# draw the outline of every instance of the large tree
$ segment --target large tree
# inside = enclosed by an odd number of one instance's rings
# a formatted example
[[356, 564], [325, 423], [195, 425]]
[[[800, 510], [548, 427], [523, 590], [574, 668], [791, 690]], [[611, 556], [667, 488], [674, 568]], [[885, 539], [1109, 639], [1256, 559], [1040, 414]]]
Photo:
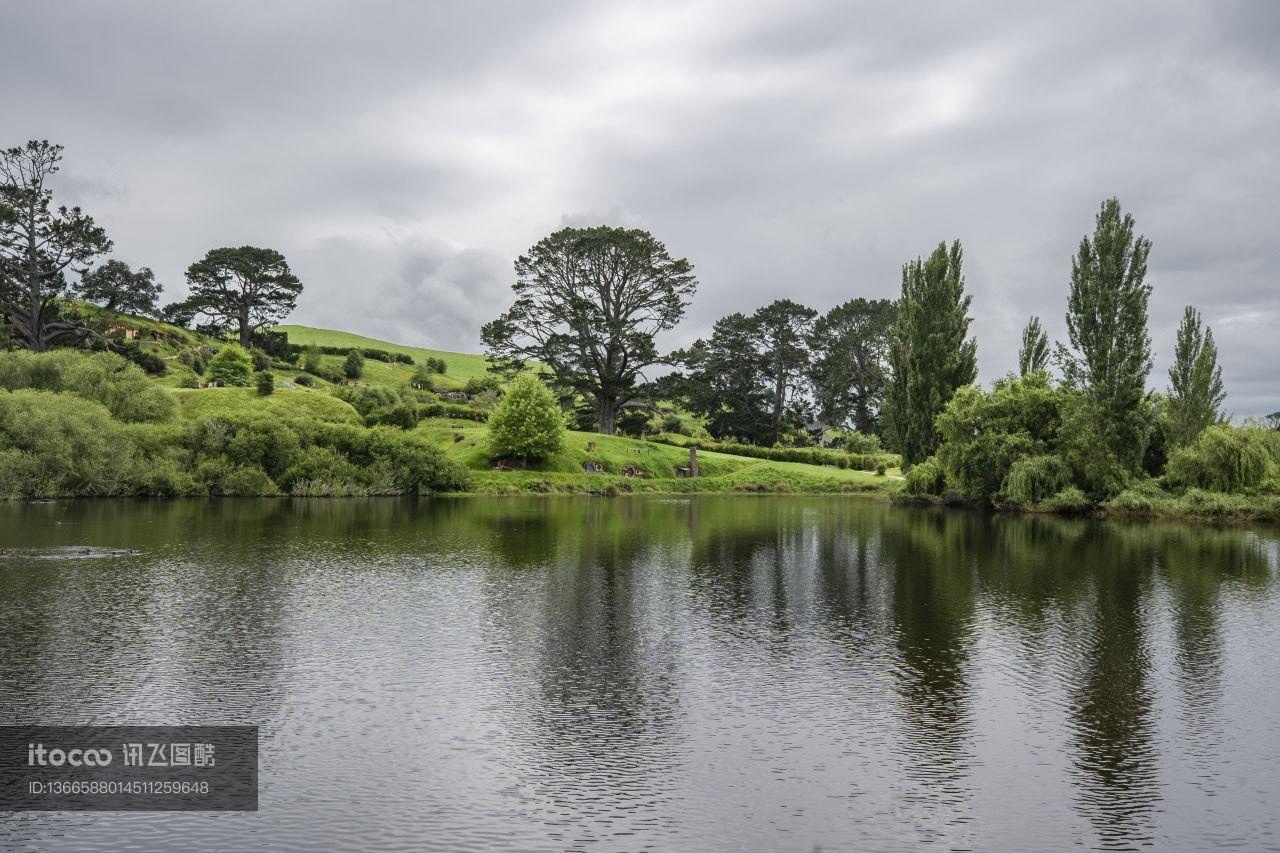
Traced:
[[1148, 302], [1152, 287], [1144, 282], [1151, 242], [1135, 233], [1134, 218], [1123, 212], [1117, 198], [1102, 202], [1092, 237], [1085, 235], [1072, 262], [1072, 277], [1066, 318], [1071, 349], [1059, 346], [1058, 354], [1067, 383], [1083, 390], [1103, 447], [1125, 471], [1138, 470], [1151, 433], [1145, 402], [1145, 382], [1152, 366], [1148, 323]]
[[84, 271], [95, 258], [111, 249], [112, 244], [101, 227], [77, 207], [54, 207], [52, 190], [45, 183], [59, 169], [63, 147], [35, 139], [22, 146], [0, 151], [0, 300], [5, 318], [22, 342], [34, 351], [45, 351], [58, 339], [87, 333], [85, 326], [64, 316], [58, 300], [67, 293], [67, 273]]
[[793, 400], [797, 386], [809, 367], [809, 338], [817, 311], [788, 299], [782, 299], [758, 309], [752, 317], [755, 325], [763, 362], [772, 387], [770, 438], [775, 444], [781, 435], [784, 415], [788, 406]]
[[810, 341], [812, 353], [810, 377], [819, 419], [833, 426], [851, 425], [861, 433], [878, 432], [878, 416], [887, 376], [888, 335], [896, 314], [896, 304], [890, 299], [867, 299], [859, 297], [833, 308], [815, 322]]
[[966, 294], [962, 268], [962, 249], [958, 240], [949, 247], [942, 242], [927, 259], [917, 259], [904, 265], [897, 317], [891, 332], [889, 344], [891, 376], [885, 399], [890, 439], [907, 464], [916, 464], [931, 455], [939, 444], [934, 421], [959, 388], [971, 384], [976, 378], [976, 340], [967, 336], [971, 319], [968, 314], [972, 296]]
[[585, 398], [595, 410], [598, 431], [613, 434], [619, 409], [636, 396], [637, 381], [645, 368], [662, 362], [655, 349], [655, 334], [672, 328], [683, 315], [697, 284], [688, 260], [671, 258], [663, 244], [646, 231], [601, 226], [588, 228], [565, 228], [547, 236], [515, 261], [515, 303], [502, 315], [482, 328], [481, 337], [488, 354], [501, 369], [519, 368], [533, 361], [549, 367], [558, 383]]
[[716, 322], [710, 339], [699, 339], [686, 349], [673, 353], [671, 359], [683, 365], [684, 371], [661, 378], [658, 383], [659, 390], [679, 399], [691, 412], [705, 419], [708, 431], [717, 439], [746, 441], [753, 444], [766, 442], [772, 434], [772, 383], [758, 348], [758, 325], [754, 318], [736, 312]]
[[298, 278], [292, 273], [284, 256], [274, 249], [244, 246], [236, 248], [220, 248], [209, 251], [204, 258], [192, 264], [185, 273], [191, 293], [186, 302], [165, 307], [166, 314], [175, 317], [205, 317], [217, 328], [237, 329], [240, 346], [250, 347], [254, 331], [273, 325], [286, 317], [296, 306], [296, 300], [303, 287]]
[[1212, 329], [1202, 324], [1200, 314], [1191, 306], [1187, 306], [1177, 334], [1174, 361], [1169, 370], [1170, 390], [1167, 400], [1170, 423], [1170, 439], [1176, 446], [1190, 443], [1207, 427], [1221, 419], [1220, 407], [1226, 396], [1222, 380]]
[[1040, 319], [1036, 316], [1032, 316], [1023, 330], [1019, 355], [1019, 375], [1025, 377], [1034, 372], [1043, 372], [1047, 370], [1049, 357], [1049, 348], [1047, 335], [1041, 325]]
[[119, 312], [145, 316], [155, 316], [157, 312], [157, 302], [162, 286], [155, 281], [153, 271], [146, 266], [133, 271], [125, 262], [113, 259], [100, 266], [83, 274], [74, 292], [78, 297], [98, 305], [108, 312], [115, 313]]

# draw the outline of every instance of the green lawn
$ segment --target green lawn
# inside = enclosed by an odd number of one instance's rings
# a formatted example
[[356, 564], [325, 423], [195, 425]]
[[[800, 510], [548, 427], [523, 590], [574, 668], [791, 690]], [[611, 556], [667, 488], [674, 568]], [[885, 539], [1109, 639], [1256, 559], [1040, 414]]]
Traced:
[[275, 330], [287, 333], [290, 343], [309, 345], [351, 348], [355, 347], [380, 349], [411, 355], [418, 364], [428, 358], [439, 358], [445, 360], [448, 369], [445, 377], [453, 382], [440, 382], [441, 386], [460, 387], [467, 379], [483, 377], [487, 373], [488, 363], [483, 355], [451, 352], [393, 343], [340, 331], [293, 325], [279, 325]]
[[[473, 491], [485, 493], [524, 492], [645, 491], [672, 492], [751, 491], [786, 492], [894, 492], [898, 487], [897, 479], [868, 472], [805, 464], [760, 460], [707, 451], [698, 453], [701, 476], [693, 479], [677, 478], [674, 468], [688, 464], [688, 450], [636, 439], [573, 431], [567, 432], [565, 446], [557, 454], [525, 471], [491, 471], [486, 427], [464, 422], [433, 418], [418, 427], [449, 455], [472, 471]], [[645, 473], [636, 479], [622, 476], [622, 470], [631, 464]], [[583, 464], [589, 461], [599, 463], [605, 470], [601, 473], [587, 473]], [[588, 450], [589, 442], [596, 442], [595, 450]]]
[[177, 397], [180, 416], [191, 421], [231, 414], [262, 413], [285, 418], [294, 417], [312, 417], [321, 420], [337, 422], [362, 423], [361, 418], [350, 405], [320, 390], [278, 388], [271, 396], [259, 396], [254, 388], [221, 387], [200, 389], [173, 389], [172, 393]]

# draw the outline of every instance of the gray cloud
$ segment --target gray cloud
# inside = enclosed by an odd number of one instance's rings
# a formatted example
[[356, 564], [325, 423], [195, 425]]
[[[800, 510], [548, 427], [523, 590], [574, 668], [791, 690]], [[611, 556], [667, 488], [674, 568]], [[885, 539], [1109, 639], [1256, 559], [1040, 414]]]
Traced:
[[1267, 3], [1085, 3], [1046, 9], [1013, 2], [933, 6], [787, 2], [637, 3], [20, 4], [7, 12], [0, 110], [9, 144], [44, 136], [68, 146], [61, 192], [107, 225], [122, 258], [151, 266], [176, 296], [187, 264], [213, 246], [254, 242], [284, 250], [307, 285], [294, 320], [447, 348], [475, 349], [480, 324], [506, 306], [513, 257], [560, 225], [600, 221], [645, 227], [696, 265], [702, 286], [686, 322], [665, 341], [673, 346], [705, 332], [718, 316], [787, 296], [824, 308], [856, 295], [895, 295], [902, 262], [954, 237], [964, 241], [983, 379], [1013, 368], [1019, 328], [1033, 312], [1061, 337], [1071, 255], [1103, 198], [1117, 194], [1152, 241], [1154, 387], [1164, 386], [1174, 327], [1186, 303], [1198, 305], [1219, 339], [1231, 410], [1243, 416], [1280, 409], [1272, 340], [1280, 315], [1280, 109], [1279, 8]]

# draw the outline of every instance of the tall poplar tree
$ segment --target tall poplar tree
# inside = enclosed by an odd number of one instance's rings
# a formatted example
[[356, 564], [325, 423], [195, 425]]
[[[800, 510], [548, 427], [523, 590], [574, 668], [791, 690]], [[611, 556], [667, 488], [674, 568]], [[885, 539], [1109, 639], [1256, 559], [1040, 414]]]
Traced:
[[1144, 405], [1145, 383], [1152, 365], [1148, 321], [1148, 302], [1152, 287], [1144, 282], [1151, 242], [1135, 233], [1134, 218], [1123, 212], [1117, 198], [1102, 202], [1092, 237], [1085, 235], [1072, 262], [1071, 286], [1066, 317], [1071, 350], [1060, 347], [1059, 354], [1068, 383], [1082, 389], [1093, 410], [1088, 417], [1097, 425], [1104, 448], [1127, 471], [1138, 470], [1150, 436], [1150, 425]]
[[1019, 374], [1024, 377], [1032, 373], [1045, 371], [1048, 366], [1049, 352], [1048, 339], [1037, 316], [1032, 316], [1022, 333], [1022, 340], [1019, 355]]
[[1202, 325], [1200, 314], [1191, 306], [1187, 306], [1177, 334], [1174, 361], [1169, 370], [1170, 386], [1168, 405], [1170, 420], [1170, 438], [1175, 445], [1184, 445], [1194, 440], [1203, 429], [1221, 419], [1220, 407], [1226, 396], [1217, 359], [1217, 352], [1211, 328]]
[[962, 247], [957, 239], [949, 248], [943, 241], [927, 259], [917, 259], [903, 266], [902, 289], [898, 304], [898, 314], [890, 336], [891, 380], [887, 389], [885, 410], [890, 438], [908, 465], [922, 461], [936, 450], [939, 442], [933, 421], [958, 389], [976, 380], [976, 339], [967, 336], [971, 319], [967, 314], [972, 297], [966, 294], [962, 272]]

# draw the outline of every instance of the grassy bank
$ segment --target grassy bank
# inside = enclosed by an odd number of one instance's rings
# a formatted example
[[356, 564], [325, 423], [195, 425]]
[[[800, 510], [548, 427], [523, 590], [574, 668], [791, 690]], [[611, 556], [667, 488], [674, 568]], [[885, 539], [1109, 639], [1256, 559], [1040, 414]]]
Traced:
[[[688, 465], [689, 451], [667, 445], [636, 439], [573, 431], [567, 432], [564, 447], [549, 459], [530, 465], [528, 470], [493, 471], [485, 426], [437, 418], [419, 425], [416, 431], [428, 436], [450, 459], [470, 471], [470, 492], [486, 494], [552, 493], [614, 494], [633, 493], [742, 493], [759, 492], [813, 494], [848, 493], [894, 493], [900, 484], [895, 471], [883, 476], [870, 472], [798, 463], [763, 460], [707, 451], [697, 453], [702, 476], [692, 478], [677, 477], [676, 468]], [[636, 470], [640, 476], [624, 476], [628, 467]], [[601, 470], [589, 473], [588, 464]]]

